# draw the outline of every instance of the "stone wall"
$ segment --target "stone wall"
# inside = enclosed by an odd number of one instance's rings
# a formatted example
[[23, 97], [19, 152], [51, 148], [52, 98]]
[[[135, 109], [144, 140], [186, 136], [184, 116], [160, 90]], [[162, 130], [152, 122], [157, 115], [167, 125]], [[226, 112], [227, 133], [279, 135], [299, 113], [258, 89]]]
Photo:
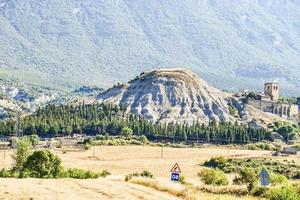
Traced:
[[265, 112], [269, 112], [280, 116], [286, 118], [294, 118], [298, 116], [299, 112], [298, 105], [284, 103], [280, 103], [271, 101], [255, 100], [252, 99], [248, 100], [248, 104], [256, 108]]
[[273, 113], [273, 103], [272, 101], [268, 101], [258, 100], [250, 99], [249, 101], [248, 99], [248, 104], [256, 108], [265, 112], [269, 112]]

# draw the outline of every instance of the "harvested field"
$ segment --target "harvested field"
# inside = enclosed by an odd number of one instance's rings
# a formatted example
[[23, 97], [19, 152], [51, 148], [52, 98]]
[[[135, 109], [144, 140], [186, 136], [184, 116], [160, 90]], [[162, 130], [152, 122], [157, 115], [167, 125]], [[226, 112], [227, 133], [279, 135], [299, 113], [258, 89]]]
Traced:
[[[170, 174], [170, 170], [176, 162], [180, 165], [183, 174], [186, 178], [188, 182], [191, 182], [196, 185], [200, 183], [197, 174], [201, 168], [200, 164], [212, 157], [218, 156], [231, 157], [267, 157], [271, 156], [271, 152], [265, 151], [257, 151], [230, 149], [218, 147], [192, 148], [163, 148], [163, 158], [161, 158], [161, 148], [148, 146], [96, 146], [95, 151], [95, 157], [93, 157], [93, 146], [90, 150], [64, 149], [53, 149], [54, 152], [59, 155], [63, 162], [63, 165], [68, 168], [74, 167], [93, 170], [94, 171], [108, 170], [112, 175], [106, 179], [86, 180], [63, 179], [55, 180], [27, 179], [0, 179], [0, 199], [13, 199], [17, 198], [22, 199], [123, 199], [176, 199], [176, 197], [166, 193], [161, 192], [142, 186], [124, 182], [124, 176], [129, 173], [138, 172], [145, 170], [151, 171], [158, 180], [168, 181]], [[4, 152], [0, 151], [0, 168], [9, 167], [12, 163], [11, 156], [12, 150], [7, 151], [4, 160]]]
[[0, 199], [41, 199], [45, 200], [50, 199], [78, 200], [87, 199], [95, 200], [104, 199], [154, 199], [152, 200], [161, 199], [177, 199], [177, 198], [169, 194], [161, 192], [145, 187], [138, 185], [116, 180], [106, 179], [101, 178], [94, 180], [85, 180], [63, 179], [53, 179], [55, 180], [47, 179], [0, 179]]

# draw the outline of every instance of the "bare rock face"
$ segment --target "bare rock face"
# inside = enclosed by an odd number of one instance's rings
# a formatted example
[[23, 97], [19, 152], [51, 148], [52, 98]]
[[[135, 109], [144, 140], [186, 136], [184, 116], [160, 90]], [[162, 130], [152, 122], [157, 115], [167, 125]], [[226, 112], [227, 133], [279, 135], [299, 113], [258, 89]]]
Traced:
[[212, 117], [218, 121], [222, 120], [229, 121], [235, 121], [234, 117], [229, 114], [229, 108], [228, 103], [226, 100], [229, 95], [211, 86], [206, 82], [198, 77], [191, 70], [177, 68], [175, 69], [162, 69], [150, 71], [142, 74], [127, 84], [116, 86], [98, 95], [96, 99], [100, 102], [107, 102], [119, 105], [131, 112], [154, 122], [163, 122], [191, 123], [194, 121], [208, 122]]

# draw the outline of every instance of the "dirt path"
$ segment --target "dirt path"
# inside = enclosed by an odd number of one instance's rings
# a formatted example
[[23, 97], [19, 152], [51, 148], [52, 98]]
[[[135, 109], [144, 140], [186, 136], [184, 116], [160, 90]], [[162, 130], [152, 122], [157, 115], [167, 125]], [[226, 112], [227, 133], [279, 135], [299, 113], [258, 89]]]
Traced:
[[166, 193], [161, 192], [142, 186], [124, 182], [124, 181], [111, 177], [112, 178], [102, 178], [94, 180], [85, 180], [63, 179], [58, 179], [54, 180], [48, 179], [0, 179], [0, 199], [41, 199], [45, 200], [50, 199], [61, 199], [65, 200], [84, 199], [132, 199], [144, 199], [148, 200], [167, 199], [179, 199]]

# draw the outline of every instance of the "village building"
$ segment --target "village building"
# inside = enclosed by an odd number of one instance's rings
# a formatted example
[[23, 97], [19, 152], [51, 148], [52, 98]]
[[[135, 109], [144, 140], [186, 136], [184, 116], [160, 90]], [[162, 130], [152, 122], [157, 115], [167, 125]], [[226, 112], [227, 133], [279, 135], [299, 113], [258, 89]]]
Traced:
[[255, 97], [252, 99], [248, 99], [248, 104], [252, 106], [265, 112], [269, 112], [280, 116], [281, 117], [289, 119], [293, 119], [297, 118], [299, 113], [299, 109], [297, 104], [287, 103], [279, 101], [280, 94], [280, 90], [279, 85], [278, 83], [271, 82], [269, 83], [265, 83], [264, 89], [264, 93], [257, 93]]

